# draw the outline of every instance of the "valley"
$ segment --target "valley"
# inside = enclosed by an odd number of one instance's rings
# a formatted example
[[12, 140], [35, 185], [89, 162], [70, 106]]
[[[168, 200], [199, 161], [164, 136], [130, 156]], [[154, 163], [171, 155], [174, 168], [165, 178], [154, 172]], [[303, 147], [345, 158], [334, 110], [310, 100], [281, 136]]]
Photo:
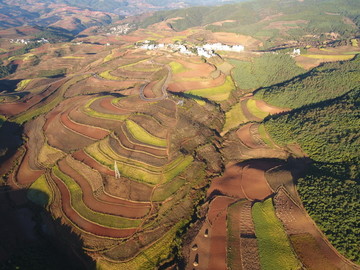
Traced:
[[[74, 31], [67, 27], [13, 25], [0, 30], [1, 71], [0, 88], [0, 213], [6, 222], [0, 225], [0, 257], [0, 268], [45, 269], [299, 269], [360, 269], [358, 214], [359, 206], [359, 85], [360, 71], [358, 23], [354, 18], [359, 4], [348, 3], [342, 7], [342, 18], [332, 25], [334, 34], [319, 35], [320, 27], [310, 32], [313, 1], [292, 3], [302, 11], [294, 15], [285, 4], [276, 16], [278, 4], [275, 0], [265, 4], [258, 0], [260, 4], [242, 3], [164, 11], [142, 17], [116, 18], [116, 24], [90, 21]], [[94, 16], [102, 21], [105, 10], [83, 12], [83, 7], [77, 6], [72, 16]], [[244, 15], [236, 20], [232, 11], [225, 17], [218, 15], [230, 8]], [[183, 20], [185, 11], [188, 17], [198, 12], [200, 20]], [[328, 13], [335, 8], [323, 1], [322, 6]], [[257, 15], [253, 22], [246, 21], [254, 11]], [[247, 22], [250, 30], [245, 31], [240, 22]], [[130, 31], [123, 31], [130, 23], [134, 26]], [[325, 22], [331, 14], [325, 14], [322, 18]]]

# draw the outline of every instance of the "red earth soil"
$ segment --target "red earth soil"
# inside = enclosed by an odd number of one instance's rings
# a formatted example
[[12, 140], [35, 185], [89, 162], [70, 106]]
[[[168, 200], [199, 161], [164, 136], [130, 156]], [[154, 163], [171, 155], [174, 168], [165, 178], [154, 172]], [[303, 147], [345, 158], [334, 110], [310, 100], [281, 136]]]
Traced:
[[287, 111], [290, 109], [276, 107], [269, 104], [262, 100], [256, 100], [256, 106], [261, 110], [265, 112], [267, 112], [271, 114], [276, 114]]
[[107, 167], [99, 163], [88, 155], [82, 150], [77, 150], [79, 151], [74, 152], [72, 156], [76, 159], [84, 163], [90, 167], [100, 172], [106, 174], [110, 176], [114, 176], [115, 175], [114, 171], [111, 170]]
[[240, 102], [241, 104], [241, 108], [245, 117], [250, 121], [256, 121], [258, 122], [264, 119], [257, 117], [250, 112], [247, 105], [248, 99], [247, 97], [246, 99], [244, 99]]
[[[209, 260], [209, 264], [207, 269], [212, 270], [216, 270], [227, 269], [226, 261], [227, 249], [227, 224], [226, 220], [227, 214], [227, 207], [237, 199], [227, 197], [217, 196], [211, 203], [209, 209], [208, 215], [209, 221], [212, 225], [211, 229], [209, 233], [210, 241]], [[201, 258], [199, 258], [199, 262], [201, 263]]]
[[66, 112], [61, 114], [60, 119], [62, 124], [73, 131], [96, 140], [102, 139], [108, 135], [109, 133], [108, 131], [98, 128], [78, 123], [77, 123], [69, 118], [69, 111]]
[[156, 96], [152, 89], [153, 89], [153, 87], [159, 82], [157, 81], [153, 81], [151, 82], [145, 86], [143, 92], [144, 90], [144, 96], [147, 98], [156, 98]]
[[130, 113], [132, 111], [125, 109], [121, 108], [117, 106], [115, 106], [111, 101], [115, 98], [110, 97], [106, 97], [106, 98], [101, 99], [100, 104], [100, 106], [112, 113], [115, 114], [125, 115]]
[[264, 145], [254, 140], [254, 134], [252, 134], [252, 127], [256, 124], [250, 123], [248, 123], [236, 131], [236, 135], [237, 134], [239, 139], [243, 142], [244, 145], [250, 148], [260, 148], [264, 147]]
[[[78, 173], [72, 168], [71, 168], [64, 158], [58, 163], [61, 171], [69, 176], [77, 182], [81, 188], [83, 193], [83, 200], [86, 205], [91, 209], [96, 212], [101, 212], [112, 215], [116, 215], [125, 217], [130, 218], [140, 218], [144, 217], [148, 213], [150, 209], [149, 205], [143, 204], [137, 204], [129, 202], [124, 204], [125, 200], [117, 199], [113, 197], [103, 194], [103, 198], [104, 197], [109, 200], [100, 200], [94, 196], [93, 190], [87, 180], [83, 176]], [[112, 201], [116, 201], [115, 203]]]
[[213, 192], [217, 190], [222, 194], [233, 197], [238, 198], [243, 198], [245, 197], [250, 200], [262, 200], [272, 194], [272, 191], [269, 186], [266, 180], [265, 176], [265, 172], [262, 168], [258, 168], [257, 164], [250, 163], [248, 164], [244, 163], [227, 167], [225, 171], [223, 176], [214, 180], [211, 185], [207, 192], [208, 196]]
[[223, 74], [215, 79], [198, 81], [188, 81], [174, 82], [170, 84], [169, 84], [168, 88], [172, 91], [177, 92], [181, 92], [198, 89], [210, 88], [220, 86], [224, 84], [226, 78], [224, 74]]
[[90, 233], [101, 236], [117, 238], [123, 238], [128, 237], [132, 235], [136, 232], [136, 229], [117, 229], [105, 227], [91, 222], [85, 219], [81, 216], [72, 208], [71, 203], [71, 197], [69, 191], [64, 183], [58, 178], [54, 175], [50, 176], [56, 184], [59, 189], [61, 194], [61, 198], [62, 208], [66, 216], [73, 222], [83, 230]]

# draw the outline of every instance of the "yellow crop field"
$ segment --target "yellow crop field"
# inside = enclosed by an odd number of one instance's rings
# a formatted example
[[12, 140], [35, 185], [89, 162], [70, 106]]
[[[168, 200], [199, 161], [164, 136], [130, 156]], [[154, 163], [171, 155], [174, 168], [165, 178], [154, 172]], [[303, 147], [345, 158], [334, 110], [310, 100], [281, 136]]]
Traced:
[[355, 55], [318, 55], [312, 54], [314, 55], [309, 54], [307, 55], [302, 55], [302, 56], [315, 59], [323, 59], [333, 61], [343, 61], [352, 59]]
[[262, 119], [269, 115], [269, 113], [267, 112], [265, 112], [258, 108], [258, 106], [256, 104], [256, 100], [252, 99], [249, 99], [246, 104], [247, 107], [250, 113], [255, 116]]
[[195, 90], [188, 91], [186, 92], [195, 95], [199, 96], [215, 101], [221, 101], [226, 100], [229, 96], [231, 91], [235, 89], [236, 88], [232, 79], [231, 76], [227, 76], [225, 81], [222, 85], [210, 88], [199, 89]]
[[243, 113], [241, 106], [241, 103], [237, 103], [227, 112], [225, 114], [226, 118], [222, 133], [223, 134], [224, 134], [233, 128], [234, 128], [240, 125], [240, 124], [248, 122], [248, 120]]
[[173, 61], [169, 63], [169, 65], [172, 71], [172, 73], [176, 74], [178, 73], [185, 72], [187, 69], [181, 64], [177, 62]]
[[98, 75], [105, 79], [112, 80], [122, 80], [123, 78], [115, 76], [114, 77], [111, 73], [110, 75], [111, 70], [107, 70], [107, 71], [102, 72]]
[[135, 139], [139, 141], [147, 144], [156, 146], [161, 147], [166, 147], [167, 143], [166, 139], [160, 138], [155, 136], [151, 134], [139, 125], [133, 121], [129, 120], [126, 121], [126, 126], [128, 130]]
[[33, 80], [31, 79], [23, 79], [25, 80], [21, 80], [17, 85], [17, 89], [16, 87], [15, 91], [21, 91], [26, 88], [26, 86]]

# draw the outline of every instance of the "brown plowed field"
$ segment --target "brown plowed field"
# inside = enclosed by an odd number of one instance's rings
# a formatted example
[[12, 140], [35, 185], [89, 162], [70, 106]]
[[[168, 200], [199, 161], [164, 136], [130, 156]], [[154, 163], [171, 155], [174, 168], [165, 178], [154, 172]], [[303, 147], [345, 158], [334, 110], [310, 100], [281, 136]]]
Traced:
[[90, 167], [100, 172], [101, 173], [106, 174], [112, 176], [114, 176], [114, 171], [111, 170], [107, 167], [99, 163], [95, 160], [89, 156], [82, 150], [75, 151], [72, 155], [74, 158], [84, 163]]
[[246, 198], [250, 200], [262, 200], [272, 194], [272, 191], [269, 186], [266, 180], [265, 176], [265, 172], [262, 167], [258, 168], [258, 164], [253, 161], [251, 162], [234, 165], [227, 167], [225, 171], [223, 176], [214, 180], [207, 192], [208, 196], [214, 191], [217, 190], [223, 194], [237, 198]]
[[153, 90], [153, 89], [158, 82], [159, 81], [153, 81], [149, 83], [144, 87], [143, 91], [145, 92], [143, 92], [145, 97], [148, 98], [156, 98], [156, 96]]
[[[329, 243], [302, 207], [300, 207], [292, 201], [284, 189], [280, 189], [274, 199], [275, 206], [277, 215], [281, 220], [285, 228], [288, 235], [298, 235], [302, 236], [307, 235], [307, 241], [297, 239], [293, 236], [291, 239], [295, 249], [303, 264], [311, 269], [360, 269], [358, 267], [348, 261], [338, 253], [334, 247]], [[319, 265], [319, 262], [323, 262], [325, 265]], [[330, 268], [326, 268], [327, 264]]]
[[70, 129], [87, 137], [98, 140], [102, 139], [108, 135], [109, 133], [108, 131], [94, 127], [81, 124], [77, 123], [70, 119], [69, 118], [69, 111], [66, 112], [61, 114], [60, 119], [63, 125]]
[[257, 124], [249, 123], [241, 127], [236, 132], [239, 138], [247, 147], [252, 148], [263, 148], [265, 147], [264, 143], [263, 143], [260, 138], [260, 141], [254, 139], [254, 134], [253, 130], [254, 124], [256, 129], [258, 125]]
[[226, 78], [224, 74], [222, 74], [215, 79], [196, 81], [187, 81], [175, 82], [171, 83], [168, 87], [171, 91], [176, 92], [183, 92], [191, 90], [195, 90], [215, 87], [224, 84]]
[[43, 126], [45, 122], [44, 116], [40, 116], [35, 119], [26, 123], [24, 129], [25, 133], [28, 138], [27, 147], [28, 147], [29, 161], [29, 165], [32, 170], [40, 169], [41, 165], [40, 166], [37, 159], [40, 151], [40, 150], [44, 144], [44, 135], [42, 129]]
[[242, 264], [242, 268], [248, 270], [246, 269], [255, 270], [260, 270], [260, 264], [259, 253], [256, 236], [255, 235], [255, 229], [254, 224], [252, 218], [252, 214], [251, 210], [252, 204], [251, 202], [247, 202], [242, 204], [240, 208], [240, 253]]
[[28, 150], [27, 150], [24, 157], [23, 158], [19, 167], [16, 174], [16, 180], [19, 185], [23, 186], [27, 186], [31, 185], [34, 181], [40, 177], [44, 172], [43, 170], [34, 170], [30, 168], [29, 163], [29, 155]]
[[[232, 198], [227, 197], [217, 196], [211, 203], [209, 207], [208, 217], [209, 221], [212, 226], [209, 234], [210, 240], [209, 261], [208, 270], [216, 270], [227, 269], [226, 261], [227, 249], [227, 227], [226, 222], [227, 210], [228, 206], [236, 200]], [[198, 259], [201, 260], [201, 258]]]
[[68, 129], [63, 125], [61, 124], [60, 119], [60, 115], [56, 115], [52, 120], [48, 119], [47, 122], [48, 124], [45, 130], [45, 135], [47, 138], [50, 145], [67, 152], [78, 149], [81, 149], [93, 143], [95, 141], [91, 139], [74, 132]]
[[51, 175], [51, 177], [59, 189], [61, 194], [62, 209], [67, 217], [78, 226], [83, 230], [90, 233], [101, 236], [117, 238], [124, 238], [128, 237], [132, 235], [136, 232], [136, 229], [115, 229], [102, 226], [91, 222], [85, 219], [81, 216], [72, 208], [71, 204], [71, 200], [70, 193], [64, 183], [54, 175]]
[[265, 112], [267, 112], [271, 114], [276, 114], [287, 111], [290, 109], [276, 107], [269, 104], [262, 100], [256, 100], [256, 106], [261, 110]]
[[189, 61], [185, 61], [178, 59], [175, 61], [178, 62], [182, 65], [188, 70], [177, 74], [173, 74], [174, 80], [176, 77], [185, 78], [193, 78], [205, 76], [208, 77], [212, 71], [213, 72], [215, 69], [215, 67], [206, 63], [196, 64], [198, 63], [193, 63]]
[[[130, 218], [142, 218], [149, 213], [150, 208], [143, 204], [137, 205], [135, 208], [134, 204], [117, 204], [107, 201], [102, 200], [98, 200], [95, 196], [90, 185], [83, 176], [78, 173], [73, 169], [69, 165], [65, 159], [62, 159], [58, 164], [61, 171], [69, 176], [76, 181], [81, 188], [83, 193], [83, 200], [86, 205], [91, 209], [96, 212], [100, 212], [112, 215], [116, 215], [125, 217]], [[108, 196], [111, 200], [115, 200], [115, 198]], [[116, 200], [117, 202], [120, 200]]]

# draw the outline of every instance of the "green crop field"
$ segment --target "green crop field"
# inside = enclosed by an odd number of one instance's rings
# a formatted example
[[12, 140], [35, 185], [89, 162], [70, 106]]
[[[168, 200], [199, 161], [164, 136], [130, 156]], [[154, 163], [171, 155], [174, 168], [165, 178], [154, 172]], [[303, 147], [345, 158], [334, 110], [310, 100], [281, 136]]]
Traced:
[[87, 206], [85, 204], [83, 200], [83, 194], [82, 190], [78, 184], [70, 177], [62, 172], [56, 165], [52, 170], [55, 175], [66, 185], [70, 193], [71, 197], [71, 204], [74, 209], [82, 216], [86, 219], [106, 227], [115, 228], [133, 228], [138, 226], [141, 224], [141, 220], [135, 219], [126, 218], [102, 213], [93, 211]]
[[188, 91], [186, 93], [206, 98], [215, 101], [221, 101], [226, 100], [229, 96], [231, 91], [235, 89], [235, 86], [232, 80], [231, 76], [227, 76], [225, 81], [223, 85], [218, 86], [209, 88], [206, 88]]
[[187, 71], [187, 69], [181, 64], [177, 62], [173, 61], [174, 62], [170, 62], [169, 65], [171, 67], [172, 73], [177, 74], [177, 73], [181, 73]]
[[300, 269], [301, 267], [299, 262], [295, 256], [289, 240], [281, 223], [275, 213], [273, 203], [271, 198], [263, 202], [258, 202], [253, 205], [252, 212], [253, 219], [255, 226], [255, 231], [258, 242], [260, 259], [260, 262], [262, 270], [296, 269]]
[[262, 111], [256, 104], [256, 100], [252, 99], [249, 99], [246, 104], [247, 107], [250, 113], [255, 116], [262, 119], [269, 115], [269, 113], [267, 112]]
[[26, 88], [26, 86], [33, 80], [31, 79], [23, 79], [25, 80], [21, 80], [17, 85], [17, 89], [16, 87], [15, 91], [21, 91]]
[[135, 139], [146, 144], [147, 144], [160, 147], [166, 147], [167, 145], [167, 140], [162, 138], [157, 137], [151, 134], [139, 125], [133, 121], [131, 120], [127, 120], [126, 122], [126, 126], [128, 130]]
[[225, 122], [222, 133], [225, 133], [233, 128], [235, 128], [239, 126], [240, 124], [248, 122], [248, 120], [243, 113], [241, 106], [241, 103], [237, 103], [228, 111], [225, 114], [226, 119]]

